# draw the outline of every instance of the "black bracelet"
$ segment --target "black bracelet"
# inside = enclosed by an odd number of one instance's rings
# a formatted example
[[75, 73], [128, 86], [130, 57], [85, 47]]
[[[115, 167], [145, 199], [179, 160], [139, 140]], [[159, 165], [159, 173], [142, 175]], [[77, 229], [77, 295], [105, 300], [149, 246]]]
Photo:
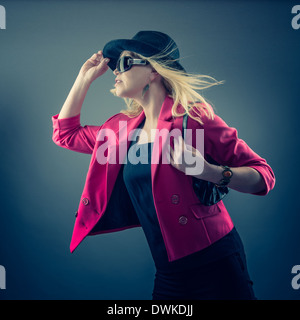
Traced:
[[224, 187], [228, 185], [232, 176], [233, 176], [233, 172], [231, 170], [228, 166], [221, 166], [224, 170], [223, 169], [222, 174], [223, 178], [216, 184], [214, 184], [218, 187]]

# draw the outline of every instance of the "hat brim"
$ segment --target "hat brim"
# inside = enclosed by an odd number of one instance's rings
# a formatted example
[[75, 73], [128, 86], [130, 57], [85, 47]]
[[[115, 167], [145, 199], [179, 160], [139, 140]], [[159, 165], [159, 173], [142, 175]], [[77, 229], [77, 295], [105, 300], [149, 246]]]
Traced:
[[[143, 42], [137, 40], [129, 39], [116, 39], [118, 40], [113, 40], [109, 42], [104, 46], [103, 51], [103, 56], [110, 59], [108, 65], [113, 72], [116, 68], [117, 62], [122, 52], [125, 50], [131, 51], [142, 55], [146, 57], [150, 57], [160, 53], [158, 49], [151, 46]], [[176, 60], [170, 64], [171, 67], [184, 71], [186, 70]]]

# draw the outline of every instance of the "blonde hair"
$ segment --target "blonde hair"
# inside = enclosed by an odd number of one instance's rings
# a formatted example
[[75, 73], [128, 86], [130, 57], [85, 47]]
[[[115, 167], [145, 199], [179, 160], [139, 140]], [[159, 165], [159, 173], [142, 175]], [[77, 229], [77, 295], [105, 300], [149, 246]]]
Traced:
[[[185, 72], [172, 67], [172, 64], [175, 60], [166, 59], [166, 54], [163, 52], [154, 56], [148, 57], [129, 51], [123, 51], [120, 56], [129, 55], [134, 58], [144, 59], [148, 61], [152, 67], [154, 69], [161, 75], [163, 84], [169, 96], [173, 99], [174, 103], [172, 107], [172, 117], [180, 117], [187, 113], [192, 118], [202, 124], [201, 115], [202, 111], [209, 119], [214, 119], [214, 112], [212, 107], [203, 96], [195, 90], [203, 90], [216, 85], [222, 84], [223, 81], [219, 82], [212, 77], [207, 75], [194, 74]], [[142, 111], [144, 108], [133, 99], [123, 98], [127, 106], [127, 110], [121, 110], [120, 112], [130, 117], [137, 117]], [[177, 109], [178, 105], [180, 105], [186, 110], [182, 113], [179, 113]], [[116, 95], [116, 89], [111, 89], [110, 92]], [[167, 52], [168, 48], [164, 51]], [[191, 112], [192, 108], [194, 112]]]

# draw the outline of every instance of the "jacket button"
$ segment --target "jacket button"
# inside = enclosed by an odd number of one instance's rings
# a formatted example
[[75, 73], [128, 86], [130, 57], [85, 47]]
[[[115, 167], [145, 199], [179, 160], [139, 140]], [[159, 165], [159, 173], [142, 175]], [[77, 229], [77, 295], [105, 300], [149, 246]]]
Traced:
[[178, 204], [180, 200], [179, 197], [179, 195], [177, 194], [173, 194], [171, 198], [171, 202], [174, 204]]
[[188, 220], [186, 216], [181, 216], [179, 219], [179, 224], [184, 225], [186, 224]]
[[87, 198], [83, 198], [82, 201], [82, 202], [85, 206], [89, 204], [89, 200]]

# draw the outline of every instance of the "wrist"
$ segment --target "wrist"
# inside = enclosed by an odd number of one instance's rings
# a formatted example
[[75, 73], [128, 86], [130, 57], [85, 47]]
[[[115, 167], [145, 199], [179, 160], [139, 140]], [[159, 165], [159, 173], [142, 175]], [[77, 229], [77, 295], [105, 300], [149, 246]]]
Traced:
[[80, 87], [84, 89], [89, 89], [90, 86], [93, 81], [91, 79], [87, 79], [84, 74], [83, 75], [80, 71], [76, 79], [75, 83]]
[[233, 175], [233, 173], [231, 169], [227, 166], [221, 166], [222, 170], [222, 177], [215, 185], [218, 187], [225, 187], [229, 184], [231, 179]]
[[228, 185], [233, 174], [232, 170], [229, 167], [225, 166], [216, 165], [205, 162], [204, 169], [201, 175], [195, 176], [196, 178], [204, 180], [209, 181], [220, 187]]
[[205, 161], [204, 168], [201, 174], [196, 176], [195, 177], [199, 179], [208, 181], [212, 182], [216, 184], [219, 182], [222, 177], [223, 168], [222, 167], [218, 165], [210, 164], [209, 162]]

